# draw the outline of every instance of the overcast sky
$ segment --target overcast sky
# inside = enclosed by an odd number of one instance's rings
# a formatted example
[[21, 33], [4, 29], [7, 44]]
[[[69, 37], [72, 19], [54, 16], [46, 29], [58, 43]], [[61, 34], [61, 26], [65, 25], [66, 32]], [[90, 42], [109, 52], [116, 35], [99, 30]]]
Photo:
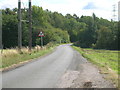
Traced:
[[[116, 7], [116, 16], [118, 13], [118, 1], [120, 1], [120, 0], [32, 0], [32, 3], [33, 5], [42, 6], [44, 10], [47, 9], [51, 11], [56, 11], [63, 14], [64, 15], [68, 13], [73, 14], [71, 15], [76, 14], [79, 16], [83, 15], [90, 16], [91, 16], [93, 12], [97, 15], [95, 16], [101, 17], [105, 19], [111, 20], [113, 17], [112, 18], [113, 14], [113, 6], [115, 3]], [[18, 0], [0, 0], [0, 8], [12, 8], [17, 7], [17, 4]], [[24, 4], [25, 7], [28, 7], [28, 0], [21, 0]], [[22, 6], [23, 8], [23, 3]], [[117, 20], [117, 17], [116, 18]]]

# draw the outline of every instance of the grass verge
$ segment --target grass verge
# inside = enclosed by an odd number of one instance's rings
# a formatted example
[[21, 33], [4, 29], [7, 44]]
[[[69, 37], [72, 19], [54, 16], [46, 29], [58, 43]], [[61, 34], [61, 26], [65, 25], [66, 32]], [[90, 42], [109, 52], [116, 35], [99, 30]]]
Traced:
[[4, 52], [2, 54], [2, 66], [0, 68], [3, 69], [11, 66], [15, 64], [19, 64], [21, 62], [27, 61], [37, 58], [41, 56], [43, 56], [53, 51], [56, 46], [52, 46], [54, 47], [44, 48], [42, 48], [42, 49], [38, 47], [37, 48], [36, 50], [35, 48], [31, 50], [33, 51], [29, 52], [27, 48], [23, 48], [22, 51], [21, 49], [22, 53], [19, 53], [17, 49], [10, 49], [4, 50]]
[[118, 68], [118, 61], [120, 61], [120, 59], [118, 57], [118, 53], [120, 53], [120, 51], [108, 50], [100, 50], [88, 48], [82, 48], [74, 46], [72, 46], [74, 49], [81, 53], [82, 56], [86, 58], [91, 62], [96, 65], [99, 69], [101, 74], [104, 74], [105, 78], [104, 76], [105, 79], [112, 80], [113, 84], [115, 84], [116, 87], [120, 86], [118, 84], [118, 75], [120, 75]]

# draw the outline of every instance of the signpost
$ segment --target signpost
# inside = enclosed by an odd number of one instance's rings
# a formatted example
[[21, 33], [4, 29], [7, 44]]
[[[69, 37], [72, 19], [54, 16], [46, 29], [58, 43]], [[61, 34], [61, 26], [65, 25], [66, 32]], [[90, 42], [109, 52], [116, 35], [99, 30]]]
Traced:
[[39, 37], [41, 37], [41, 47], [43, 47], [43, 41], [44, 33], [41, 31], [38, 36]]

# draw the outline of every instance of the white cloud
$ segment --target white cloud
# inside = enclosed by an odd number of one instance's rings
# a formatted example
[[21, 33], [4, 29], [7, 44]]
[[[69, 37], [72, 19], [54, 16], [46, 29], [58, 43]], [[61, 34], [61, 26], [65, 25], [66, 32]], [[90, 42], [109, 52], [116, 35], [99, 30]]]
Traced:
[[[87, 15], [91, 16], [93, 12], [99, 17], [103, 17], [103, 18], [111, 20], [112, 18], [113, 13], [112, 12], [113, 8], [113, 4], [116, 4], [117, 7], [117, 4], [118, 0], [114, 1], [116, 0], [98, 0], [100, 1], [96, 0], [83, 0], [85, 1], [81, 0], [64, 0], [67, 1], [67, 4], [65, 3], [66, 4], [62, 3], [54, 4], [53, 2], [53, 4], [46, 2], [48, 1], [42, 0], [41, 5], [44, 9], [48, 9], [53, 11], [57, 11], [63, 14], [64, 15], [68, 13], [73, 14], [75, 13], [76, 14], [80, 16], [83, 15]], [[83, 7], [85, 7], [89, 2], [93, 2], [96, 7], [97, 7], [96, 9], [84, 10], [83, 11]], [[116, 13], [117, 15], [117, 12]]]
[[[58, 12], [63, 14], [64, 15], [68, 13], [73, 14], [75, 13], [76, 14], [80, 16], [83, 15], [87, 15], [91, 16], [93, 12], [97, 15], [95, 16], [106, 18], [104, 19], [109, 19], [109, 21], [112, 17], [113, 4], [116, 4], [117, 7], [118, 4], [116, 3], [120, 0], [32, 0], [33, 4], [36, 5], [44, 7], [42, 8], [44, 9], [48, 9], [52, 11], [58, 11]], [[5, 7], [14, 8], [12, 7], [17, 7], [17, 4], [18, 0], [0, 0], [0, 8], [1, 6], [1, 2], [2, 4], [2, 8]], [[96, 9], [84, 10], [83, 7], [85, 7], [89, 2], [93, 2], [96, 7], [97, 7]], [[28, 1], [29, 0], [22, 0], [25, 4], [26, 2], [25, 6], [28, 6], [26, 5]], [[116, 13], [117, 15], [117, 12]]]

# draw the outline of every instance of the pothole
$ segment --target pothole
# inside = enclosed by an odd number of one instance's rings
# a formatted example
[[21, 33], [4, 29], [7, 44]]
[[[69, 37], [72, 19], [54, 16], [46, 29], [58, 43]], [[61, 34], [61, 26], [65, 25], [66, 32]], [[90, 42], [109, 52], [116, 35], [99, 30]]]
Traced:
[[88, 81], [84, 83], [83, 86], [85, 88], [92, 88], [92, 82], [90, 81]]

